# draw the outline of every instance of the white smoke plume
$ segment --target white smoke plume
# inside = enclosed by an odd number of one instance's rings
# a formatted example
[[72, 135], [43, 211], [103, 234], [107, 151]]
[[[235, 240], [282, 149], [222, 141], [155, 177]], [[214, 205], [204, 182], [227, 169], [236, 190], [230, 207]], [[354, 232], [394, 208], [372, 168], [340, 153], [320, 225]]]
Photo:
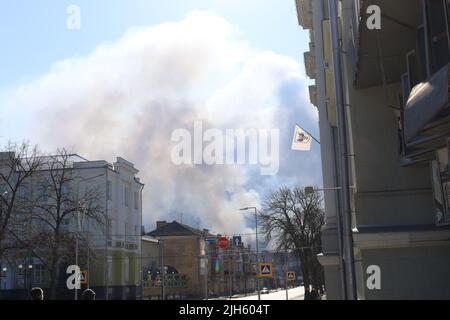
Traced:
[[[126, 32], [122, 38], [113, 43], [100, 45], [87, 56], [74, 58], [56, 63], [47, 74], [23, 86], [2, 94], [0, 118], [9, 120], [22, 135], [49, 151], [61, 146], [72, 147], [80, 154], [91, 160], [102, 159], [112, 160], [118, 155], [134, 163], [139, 170], [141, 179], [146, 185], [144, 192], [144, 221], [149, 229], [153, 229], [155, 221], [161, 219], [174, 220], [183, 214], [184, 220], [221, 233], [238, 233], [247, 230], [245, 216], [239, 209], [244, 206], [259, 206], [263, 191], [280, 183], [295, 182], [298, 176], [310, 184], [321, 180], [316, 177], [320, 167], [318, 153], [304, 154], [302, 166], [298, 165], [299, 156], [289, 155], [289, 146], [296, 117], [315, 129], [317, 118], [316, 111], [308, 104], [307, 89], [299, 63], [287, 57], [255, 49], [241, 39], [238, 30], [222, 18], [210, 12], [192, 12], [180, 21], [150, 27], [134, 28]], [[172, 131], [179, 128], [191, 128], [195, 119], [203, 119], [212, 127], [223, 129], [248, 128], [280, 129], [282, 141], [282, 166], [279, 176], [262, 178], [255, 169], [244, 166], [176, 166], [171, 162], [170, 153], [173, 144], [170, 140]], [[8, 125], [0, 129], [0, 135], [8, 136]]]

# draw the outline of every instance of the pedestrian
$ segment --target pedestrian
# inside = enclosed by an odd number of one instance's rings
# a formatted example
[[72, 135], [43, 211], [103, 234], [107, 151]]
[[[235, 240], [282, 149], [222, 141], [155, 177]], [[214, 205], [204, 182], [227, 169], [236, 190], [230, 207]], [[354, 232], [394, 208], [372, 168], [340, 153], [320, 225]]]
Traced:
[[96, 295], [94, 291], [90, 289], [86, 289], [82, 294], [82, 300], [95, 300], [95, 297]]
[[313, 287], [312, 291], [311, 289], [310, 298], [312, 300], [320, 300], [318, 292], [316, 289], [316, 288]]
[[311, 295], [309, 286], [307, 286], [306, 288], [305, 286], [304, 300], [311, 300]]
[[39, 300], [44, 300], [44, 294], [43, 290], [39, 287], [35, 287], [31, 289], [31, 300], [36, 300], [41, 301]]

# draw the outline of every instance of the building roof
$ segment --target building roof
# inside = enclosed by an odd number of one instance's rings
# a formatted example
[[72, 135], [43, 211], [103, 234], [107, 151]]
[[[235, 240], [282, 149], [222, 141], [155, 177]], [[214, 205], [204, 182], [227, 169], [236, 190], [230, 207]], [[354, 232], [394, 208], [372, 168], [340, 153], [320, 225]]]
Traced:
[[159, 241], [155, 238], [147, 235], [143, 235], [141, 238], [141, 241], [145, 242], [154, 243], [159, 243]]
[[215, 236], [207, 231], [196, 229], [184, 224], [180, 223], [176, 221], [172, 221], [174, 222], [167, 223], [152, 231], [145, 235], [153, 237], [164, 236], [190, 236], [194, 235], [201, 236]]

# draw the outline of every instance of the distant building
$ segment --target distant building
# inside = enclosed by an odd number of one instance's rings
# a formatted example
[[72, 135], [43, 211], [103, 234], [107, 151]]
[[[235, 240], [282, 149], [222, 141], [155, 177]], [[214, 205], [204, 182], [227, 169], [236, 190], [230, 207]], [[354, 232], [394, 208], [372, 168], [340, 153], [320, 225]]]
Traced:
[[244, 244], [241, 237], [229, 237], [229, 245], [226, 249], [219, 248], [217, 244], [213, 244], [210, 248], [209, 253], [209, 261], [211, 261], [209, 268], [210, 275], [209, 282], [210, 291], [213, 295], [228, 296], [238, 294], [253, 293], [256, 289], [256, 253], [251, 251], [251, 247]]
[[[156, 229], [146, 234], [163, 242], [162, 247], [162, 256], [168, 277], [176, 276], [181, 281], [174, 281], [171, 289], [168, 281], [167, 284], [166, 297], [169, 298], [173, 295], [187, 297], [200, 297], [204, 296], [205, 288], [205, 281], [201, 274], [201, 263], [200, 258], [206, 256], [206, 243], [204, 239], [207, 236], [213, 236], [206, 230], [198, 230], [175, 221], [168, 223], [165, 221], [158, 221]], [[155, 294], [159, 294], [159, 290], [154, 290]], [[157, 272], [162, 272], [159, 268]]]
[[155, 289], [161, 285], [157, 277], [160, 273], [161, 267], [161, 257], [160, 253], [161, 249], [160, 243], [158, 239], [145, 235], [141, 237], [142, 254], [141, 258], [142, 270], [142, 295], [144, 300], [151, 299], [153, 294], [153, 297], [159, 297], [162, 291]]
[[[255, 288], [254, 278], [255, 274], [249, 247], [245, 248], [243, 243], [235, 238], [236, 244], [230, 238], [230, 245], [225, 249], [219, 248], [217, 244], [218, 235], [211, 234], [207, 229], [199, 230], [175, 221], [169, 223], [165, 221], [158, 221], [156, 230], [146, 234], [163, 242], [161, 256], [169, 279], [174, 277], [173, 281], [166, 281], [166, 292], [167, 298], [205, 298], [208, 292], [208, 297], [223, 296], [236, 293], [253, 292]], [[154, 287], [150, 295], [160, 297], [160, 276], [153, 271]], [[161, 272], [161, 268], [157, 268], [156, 272]], [[149, 292], [144, 287], [144, 292]]]
[[[73, 155], [70, 162], [73, 178], [69, 185], [64, 188], [67, 192], [74, 192], [89, 187], [98, 189], [98, 204], [103, 213], [100, 223], [86, 217], [80, 212], [82, 223], [81, 232], [86, 243], [79, 246], [79, 259], [78, 264], [82, 270], [88, 271], [87, 284], [82, 287], [90, 286], [96, 293], [97, 299], [136, 299], [140, 297], [141, 279], [140, 275], [141, 267], [141, 233], [142, 207], [141, 202], [143, 185], [137, 176], [138, 171], [133, 164], [119, 157], [113, 164], [103, 161], [88, 161], [77, 155]], [[25, 299], [31, 286], [39, 286], [48, 291], [49, 285], [49, 275], [44, 262], [27, 250], [16, 249], [8, 252], [6, 257], [1, 262], [0, 297]], [[75, 264], [75, 255], [73, 251], [61, 262], [60, 276], [58, 290], [58, 299], [73, 299], [74, 293], [66, 288], [66, 266]], [[30, 239], [34, 232], [41, 232], [47, 230], [48, 226], [35, 219], [27, 221], [26, 225], [15, 226], [17, 233], [25, 240]], [[48, 176], [48, 171], [43, 167], [36, 175], [27, 192], [32, 194], [39, 192], [41, 178]], [[63, 221], [62, 233], [76, 233], [78, 229], [78, 220], [74, 217]], [[74, 243], [71, 250], [75, 250]], [[0, 157], [5, 156], [0, 153]]]

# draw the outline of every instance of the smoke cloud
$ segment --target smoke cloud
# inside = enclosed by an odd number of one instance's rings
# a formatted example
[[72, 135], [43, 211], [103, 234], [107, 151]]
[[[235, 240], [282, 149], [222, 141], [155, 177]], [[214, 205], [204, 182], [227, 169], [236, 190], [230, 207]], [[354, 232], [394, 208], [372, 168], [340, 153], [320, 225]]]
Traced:
[[[212, 12], [191, 12], [183, 20], [150, 27], [134, 28], [127, 31], [122, 38], [113, 43], [100, 45], [88, 55], [57, 62], [48, 73], [21, 87], [12, 89], [1, 95], [1, 118], [8, 118], [9, 124], [0, 129], [0, 135], [7, 136], [12, 125], [25, 137], [49, 151], [61, 146], [71, 147], [86, 158], [112, 160], [119, 155], [134, 163], [139, 170], [141, 179], [146, 185], [144, 192], [144, 221], [149, 229], [153, 229], [155, 221], [179, 219], [182, 213], [185, 222], [221, 233], [239, 233], [252, 231], [253, 225], [238, 208], [246, 206], [258, 206], [265, 192], [282, 184], [320, 184], [320, 160], [317, 148], [310, 153], [294, 153], [289, 150], [295, 122], [300, 122], [309, 129], [316, 130], [317, 114], [308, 101], [307, 85], [300, 64], [292, 59], [271, 52], [258, 50], [242, 40], [237, 28]], [[198, 118], [210, 127], [222, 130], [255, 128], [280, 130], [280, 172], [275, 176], [261, 176], [257, 166], [221, 165], [177, 166], [172, 163], [170, 153], [174, 143], [170, 141], [172, 131], [181, 128], [192, 129], [193, 123]]]

